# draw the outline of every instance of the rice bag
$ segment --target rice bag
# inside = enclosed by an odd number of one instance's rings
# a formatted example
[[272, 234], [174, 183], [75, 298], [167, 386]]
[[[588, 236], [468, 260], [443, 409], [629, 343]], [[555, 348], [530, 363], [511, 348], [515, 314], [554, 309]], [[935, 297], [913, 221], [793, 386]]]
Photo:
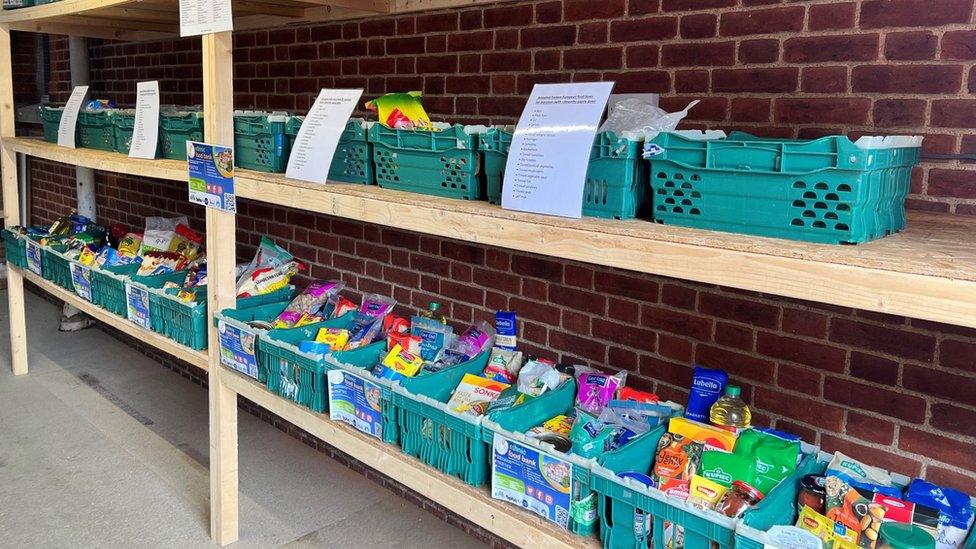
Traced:
[[491, 401], [495, 400], [503, 391], [509, 387], [507, 384], [490, 380], [471, 374], [465, 374], [461, 381], [447, 402], [447, 407], [456, 412], [474, 416], [480, 416], [485, 414]]
[[512, 384], [517, 382], [519, 371], [521, 370], [523, 360], [521, 351], [512, 351], [496, 347], [491, 352], [488, 363], [483, 373], [484, 377], [505, 383]]
[[421, 338], [421, 355], [425, 361], [434, 361], [440, 352], [445, 347], [447, 334], [453, 334], [453, 327], [433, 319], [416, 315], [411, 318], [411, 335], [418, 336]]
[[609, 401], [613, 399], [617, 389], [623, 385], [626, 379], [626, 371], [621, 371], [613, 375], [600, 372], [594, 373], [582, 373], [577, 376], [579, 387], [577, 397], [577, 403], [580, 408], [592, 414], [599, 414]]
[[342, 281], [316, 281], [311, 283], [302, 293], [295, 297], [289, 305], [278, 316], [272, 324], [274, 328], [292, 328], [302, 319], [303, 315], [312, 315], [322, 307], [331, 293], [338, 292], [343, 286]]
[[189, 260], [195, 260], [203, 246], [204, 236], [190, 229], [187, 225], [179, 224], [176, 228], [172, 239], [168, 248], [169, 251], [182, 254]]

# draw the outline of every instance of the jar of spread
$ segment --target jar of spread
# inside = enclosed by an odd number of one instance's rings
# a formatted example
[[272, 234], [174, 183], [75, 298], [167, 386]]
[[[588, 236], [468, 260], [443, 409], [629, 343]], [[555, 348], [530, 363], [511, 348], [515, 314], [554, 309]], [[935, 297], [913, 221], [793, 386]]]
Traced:
[[797, 495], [797, 508], [800, 509], [805, 505], [820, 514], [824, 514], [826, 498], [825, 479], [824, 475], [814, 475], [805, 475], [801, 480], [801, 487]]
[[936, 545], [935, 538], [928, 532], [916, 525], [892, 522], [886, 522], [880, 526], [880, 535], [877, 546], [878, 549], [935, 549]]
[[742, 481], [734, 481], [731, 487], [717, 504], [715, 509], [719, 512], [731, 518], [737, 518], [749, 508], [763, 499], [763, 494], [750, 485]]

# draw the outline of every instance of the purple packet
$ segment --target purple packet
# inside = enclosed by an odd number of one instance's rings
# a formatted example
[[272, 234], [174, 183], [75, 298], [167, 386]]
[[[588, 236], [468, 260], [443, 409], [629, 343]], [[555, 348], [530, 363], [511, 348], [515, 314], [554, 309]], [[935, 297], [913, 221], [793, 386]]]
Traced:
[[614, 397], [618, 389], [623, 386], [626, 378], [626, 372], [622, 371], [612, 375], [600, 372], [583, 372], [577, 375], [578, 385], [577, 401], [580, 408], [589, 413], [598, 415], [602, 410]]

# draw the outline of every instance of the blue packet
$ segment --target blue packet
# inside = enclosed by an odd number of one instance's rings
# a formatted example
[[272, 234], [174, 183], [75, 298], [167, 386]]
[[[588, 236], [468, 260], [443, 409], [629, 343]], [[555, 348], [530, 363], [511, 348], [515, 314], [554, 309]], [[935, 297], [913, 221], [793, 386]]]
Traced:
[[687, 408], [685, 414], [686, 418], [705, 423], [709, 423], [709, 412], [712, 405], [723, 395], [728, 378], [728, 374], [724, 370], [706, 368], [699, 366], [695, 366], [692, 384]]
[[303, 341], [299, 343], [299, 350], [304, 353], [315, 354], [319, 354], [323, 355], [331, 352], [331, 346], [325, 343], [313, 341]]
[[517, 318], [515, 313], [510, 311], [497, 311], [495, 318], [495, 327], [496, 331], [495, 342], [495, 347], [510, 351], [515, 351], [517, 344]]
[[453, 328], [436, 320], [431, 319], [417, 315], [411, 317], [411, 335], [421, 337], [420, 354], [425, 362], [431, 362], [435, 360], [440, 352], [445, 347], [446, 339], [449, 334], [453, 334]]
[[393, 381], [398, 383], [407, 379], [405, 376], [386, 366], [379, 362], [372, 370], [373, 375], [381, 379]]
[[913, 479], [907, 488], [904, 499], [909, 502], [940, 510], [939, 523], [940, 528], [947, 526], [968, 531], [973, 519], [973, 512], [969, 496], [964, 493], [954, 489], [941, 487], [921, 479]]

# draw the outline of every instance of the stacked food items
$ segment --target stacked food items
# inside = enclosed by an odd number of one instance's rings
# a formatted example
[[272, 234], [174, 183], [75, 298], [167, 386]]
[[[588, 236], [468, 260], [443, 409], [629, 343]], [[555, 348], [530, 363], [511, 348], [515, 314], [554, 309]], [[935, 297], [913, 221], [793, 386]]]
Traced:
[[89, 246], [97, 250], [105, 243], [107, 232], [105, 228], [98, 225], [86, 217], [74, 212], [56, 219], [48, 227], [38, 226], [14, 226], [9, 228], [19, 235], [27, 237], [43, 245], [52, 245], [61, 244], [74, 251], [73, 254], [77, 256], [80, 251]]

